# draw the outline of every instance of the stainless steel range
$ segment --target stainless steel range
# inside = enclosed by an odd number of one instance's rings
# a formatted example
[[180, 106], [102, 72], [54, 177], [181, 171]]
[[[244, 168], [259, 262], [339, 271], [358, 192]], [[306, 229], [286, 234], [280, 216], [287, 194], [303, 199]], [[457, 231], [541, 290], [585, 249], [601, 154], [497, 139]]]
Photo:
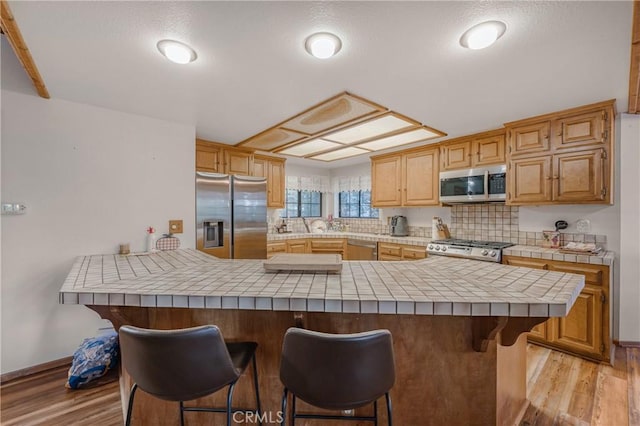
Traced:
[[431, 241], [427, 247], [427, 253], [429, 254], [468, 258], [478, 260], [496, 262], [500, 262], [502, 255], [502, 249], [515, 245], [511, 243], [501, 242], [484, 241], [457, 239], [446, 239], [444, 240], [437, 240]]

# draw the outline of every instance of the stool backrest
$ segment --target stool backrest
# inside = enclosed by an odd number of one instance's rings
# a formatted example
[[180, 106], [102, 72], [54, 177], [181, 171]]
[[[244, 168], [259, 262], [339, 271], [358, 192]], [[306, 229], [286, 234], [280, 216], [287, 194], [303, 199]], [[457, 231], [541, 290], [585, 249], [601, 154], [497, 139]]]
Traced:
[[376, 400], [390, 390], [395, 380], [394, 357], [391, 333], [387, 330], [380, 330], [351, 334], [329, 334], [291, 327], [285, 334], [280, 369], [280, 377], [283, 384], [299, 398], [317, 407], [328, 409], [347, 409], [356, 408]]
[[186, 401], [210, 394], [236, 380], [240, 376], [234, 367], [220, 330], [215, 326], [204, 326], [174, 330], [152, 330], [129, 326], [122, 326], [119, 331], [120, 344], [123, 366], [142, 390], [159, 398], [172, 401]]

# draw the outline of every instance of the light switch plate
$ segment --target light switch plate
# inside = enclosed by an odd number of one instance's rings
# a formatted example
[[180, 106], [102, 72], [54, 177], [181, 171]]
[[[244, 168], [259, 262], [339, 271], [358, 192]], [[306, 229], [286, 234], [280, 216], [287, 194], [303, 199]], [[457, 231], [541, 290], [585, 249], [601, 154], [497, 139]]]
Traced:
[[183, 221], [181, 220], [170, 220], [169, 223], [169, 233], [172, 234], [176, 234], [183, 233]]

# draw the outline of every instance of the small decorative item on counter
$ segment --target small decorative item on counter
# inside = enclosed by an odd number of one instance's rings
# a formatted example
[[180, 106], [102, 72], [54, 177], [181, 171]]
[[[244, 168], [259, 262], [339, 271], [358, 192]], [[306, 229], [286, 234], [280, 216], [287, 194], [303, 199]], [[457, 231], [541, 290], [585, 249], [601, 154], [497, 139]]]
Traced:
[[180, 246], [180, 238], [175, 237], [171, 234], [163, 234], [163, 236], [157, 240], [156, 245], [156, 249], [163, 251], [168, 250], [177, 250]]
[[542, 247], [551, 248], [559, 248], [561, 244], [561, 233], [557, 231], [542, 231], [543, 237]]
[[561, 253], [576, 254], [597, 254], [602, 251], [602, 247], [597, 247], [595, 243], [568, 242], [565, 246], [560, 248]]
[[128, 255], [130, 252], [130, 247], [129, 243], [125, 243], [127, 244], [120, 244], [119, 249], [119, 254], [122, 255]]
[[156, 238], [155, 233], [155, 229], [152, 227], [148, 227], [147, 230], [147, 252], [151, 252], [155, 250]]

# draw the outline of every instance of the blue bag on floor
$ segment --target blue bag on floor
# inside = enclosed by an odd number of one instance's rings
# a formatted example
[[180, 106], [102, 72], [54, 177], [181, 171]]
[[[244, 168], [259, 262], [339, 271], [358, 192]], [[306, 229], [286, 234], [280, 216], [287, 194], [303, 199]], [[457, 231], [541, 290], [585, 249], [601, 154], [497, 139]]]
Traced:
[[77, 389], [91, 381], [104, 375], [111, 369], [118, 365], [119, 353], [119, 347], [118, 336], [115, 331], [106, 335], [85, 339], [73, 355], [73, 360], [68, 375], [68, 379], [65, 386], [71, 389]]

